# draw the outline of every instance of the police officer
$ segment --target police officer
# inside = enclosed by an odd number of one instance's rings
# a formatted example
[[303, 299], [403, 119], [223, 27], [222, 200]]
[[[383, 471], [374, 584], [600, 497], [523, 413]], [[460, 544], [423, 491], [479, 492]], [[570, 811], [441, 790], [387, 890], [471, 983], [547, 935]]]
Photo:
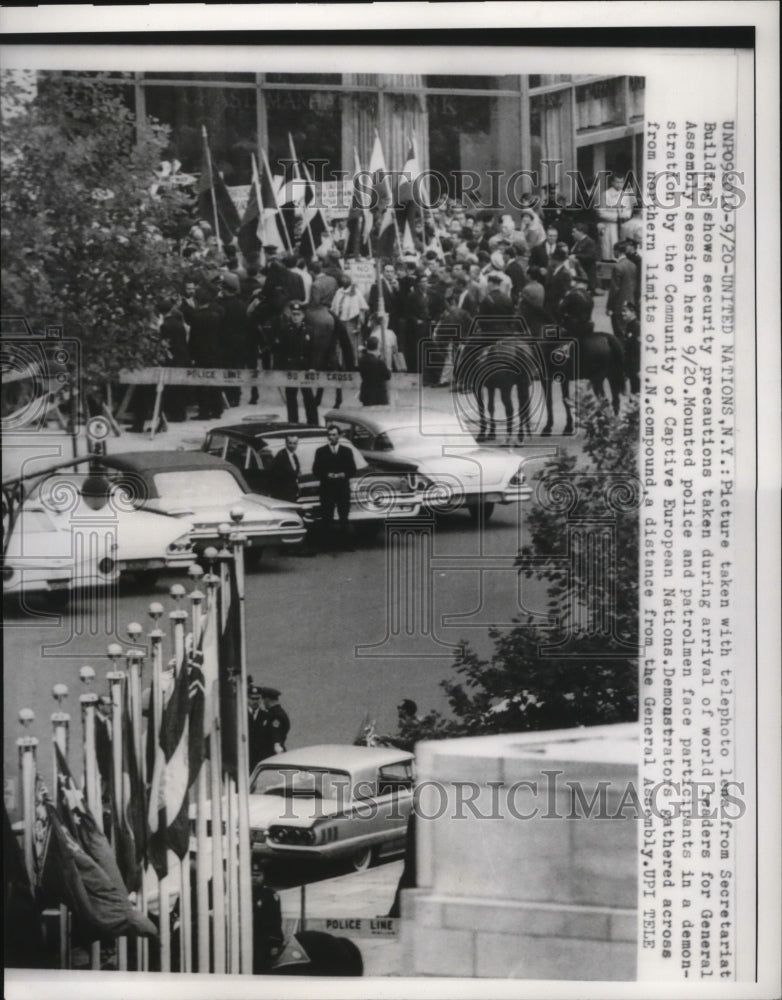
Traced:
[[261, 688], [256, 685], [250, 685], [248, 689], [248, 745], [249, 767], [251, 773], [258, 762], [263, 759], [265, 746], [266, 734], [265, 730], [266, 712], [263, 706]]
[[280, 897], [273, 889], [266, 884], [266, 874], [264, 868], [254, 869], [253, 894], [253, 974], [262, 974], [269, 971], [282, 950], [284, 941]]
[[290, 727], [290, 721], [288, 715], [279, 703], [280, 693], [277, 689], [261, 686], [260, 690], [266, 712], [264, 723], [263, 738], [263, 759], [285, 751], [285, 743]]

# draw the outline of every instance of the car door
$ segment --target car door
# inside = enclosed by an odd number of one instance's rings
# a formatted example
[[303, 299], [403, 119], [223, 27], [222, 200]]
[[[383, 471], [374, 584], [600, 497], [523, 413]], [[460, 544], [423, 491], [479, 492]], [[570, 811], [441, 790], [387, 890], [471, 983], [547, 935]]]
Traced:
[[405, 759], [382, 766], [378, 769], [376, 805], [378, 830], [382, 833], [382, 838], [378, 845], [378, 851], [382, 854], [391, 853], [404, 848], [407, 824], [413, 803], [413, 761]]

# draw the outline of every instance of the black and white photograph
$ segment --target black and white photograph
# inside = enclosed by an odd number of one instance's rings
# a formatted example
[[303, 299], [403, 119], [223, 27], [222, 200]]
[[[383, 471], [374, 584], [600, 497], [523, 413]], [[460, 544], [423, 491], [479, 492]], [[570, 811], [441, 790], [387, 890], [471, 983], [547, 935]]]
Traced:
[[3, 568], [4, 964], [8, 997], [69, 996], [282, 996], [775, 997], [780, 978], [779, 747], [779, 127], [770, 94], [778, 80], [778, 15], [771, 4], [683, 5], [615, 5], [616, 24], [596, 5], [225, 5], [151, 5], [146, 22], [123, 7], [2, 10], [0, 133]]

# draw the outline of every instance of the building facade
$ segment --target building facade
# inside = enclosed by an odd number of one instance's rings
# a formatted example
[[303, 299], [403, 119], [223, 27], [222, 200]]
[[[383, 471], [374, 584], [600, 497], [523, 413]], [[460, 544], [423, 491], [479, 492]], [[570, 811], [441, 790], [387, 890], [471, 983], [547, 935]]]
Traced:
[[[278, 162], [291, 157], [291, 142], [298, 158], [315, 162], [314, 175], [327, 180], [353, 175], [356, 152], [361, 166], [367, 168], [376, 130], [382, 141], [388, 170], [402, 170], [413, 139], [422, 169], [432, 171], [430, 193], [461, 197], [466, 186], [481, 203], [497, 202], [513, 209], [514, 199], [555, 179], [564, 193], [563, 181], [546, 164], [559, 163], [559, 172], [578, 170], [587, 186], [604, 171], [632, 172], [641, 183], [644, 81], [643, 77], [536, 75], [485, 76], [370, 74], [124, 72], [97, 75], [117, 85], [142, 122], [151, 117], [172, 127], [170, 156], [179, 160], [185, 172], [197, 172], [201, 166], [202, 127], [206, 127], [214, 161], [229, 186], [251, 183], [251, 154], [266, 151], [274, 173], [281, 172]], [[533, 176], [517, 178], [513, 191], [502, 180], [522, 170]], [[479, 180], [464, 180], [463, 173], [477, 174]]]

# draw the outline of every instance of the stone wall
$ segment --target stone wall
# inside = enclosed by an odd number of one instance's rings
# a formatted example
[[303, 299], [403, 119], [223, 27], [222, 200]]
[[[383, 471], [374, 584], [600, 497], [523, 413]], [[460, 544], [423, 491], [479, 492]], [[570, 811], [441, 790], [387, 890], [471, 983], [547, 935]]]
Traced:
[[633, 980], [636, 974], [638, 822], [631, 807], [615, 818], [626, 789], [637, 784], [638, 730], [633, 724], [539, 733], [514, 734], [418, 744], [420, 802], [417, 823], [418, 887], [402, 894], [402, 943], [405, 975], [582, 980]]

